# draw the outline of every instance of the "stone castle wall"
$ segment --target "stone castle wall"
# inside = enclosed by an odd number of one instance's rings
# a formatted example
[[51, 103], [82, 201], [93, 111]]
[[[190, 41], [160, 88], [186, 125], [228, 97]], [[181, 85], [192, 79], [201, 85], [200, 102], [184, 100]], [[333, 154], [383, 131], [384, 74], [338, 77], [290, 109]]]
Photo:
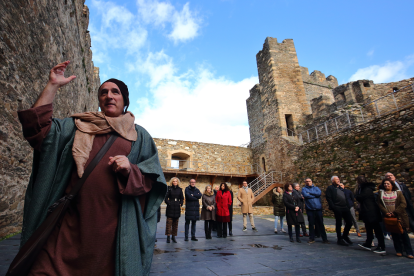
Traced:
[[[331, 104], [335, 101], [333, 96], [332, 89], [338, 86], [338, 82], [336, 78], [331, 75], [326, 78], [322, 72], [316, 70], [309, 74], [308, 68], [301, 66], [301, 70], [302, 78], [305, 88], [306, 96], [308, 102], [311, 102], [315, 98], [322, 96]], [[313, 107], [312, 110], [313, 112]]]
[[160, 161], [162, 166], [169, 166], [168, 162], [175, 154], [179, 160], [188, 160], [188, 163], [185, 164], [190, 170], [207, 172], [212, 170], [219, 172], [222, 170], [227, 173], [231, 172], [231, 169], [238, 169], [241, 173], [252, 174], [254, 170], [252, 166], [252, 154], [250, 148], [204, 143], [167, 139], [154, 138], [154, 141], [157, 147]]
[[[364, 173], [368, 179], [379, 184], [386, 172], [392, 172], [396, 178], [410, 186], [412, 191], [414, 187], [414, 107], [412, 105], [404, 110], [394, 112], [348, 130], [335, 134], [321, 141], [307, 144], [300, 146], [295, 164], [297, 175], [294, 180], [303, 183], [304, 177], [310, 177], [316, 185], [320, 187], [323, 193], [330, 184], [330, 178], [334, 175], [338, 175], [347, 188], [354, 190], [357, 176]], [[326, 200], [323, 200], [325, 212], [329, 214]]]
[[96, 92], [100, 84], [98, 69], [93, 66], [90, 36], [88, 31], [89, 13], [88, 9], [84, 4], [84, 0], [64, 1], [43, 0], [45, 1], [0, 1], [0, 119], [2, 123], [0, 127], [0, 238], [10, 233], [18, 231], [21, 227], [24, 195], [31, 171], [32, 161], [32, 149], [22, 136], [21, 126], [17, 117], [17, 111], [29, 108], [35, 101], [47, 82], [50, 69], [57, 64], [66, 60], [72, 61], [66, 72], [66, 76], [77, 75], [76, 79], [58, 91], [54, 104], [54, 117], [62, 118], [74, 113], [98, 109]]

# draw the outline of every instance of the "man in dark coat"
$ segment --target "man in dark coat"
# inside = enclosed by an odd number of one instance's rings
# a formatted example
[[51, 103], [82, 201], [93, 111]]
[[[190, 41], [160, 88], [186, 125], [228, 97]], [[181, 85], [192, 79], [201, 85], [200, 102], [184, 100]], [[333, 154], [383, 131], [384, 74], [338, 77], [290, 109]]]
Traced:
[[409, 225], [412, 231], [414, 232], [414, 210], [411, 193], [407, 186], [403, 183], [398, 181], [395, 177], [391, 172], [387, 172], [385, 175], [385, 179], [392, 181], [396, 184], [397, 188], [402, 192], [405, 198], [407, 205], [406, 210], [409, 220]]
[[368, 182], [364, 176], [360, 176], [356, 179], [360, 187], [360, 188], [356, 194], [355, 197], [360, 204], [360, 218], [364, 221], [366, 230], [366, 234], [367, 238], [364, 244], [357, 244], [361, 247], [367, 250], [371, 250], [371, 244], [374, 237], [373, 230], [378, 241], [378, 248], [373, 251], [374, 253], [385, 254], [385, 242], [383, 232], [380, 223], [382, 220], [382, 216], [374, 194], [376, 187], [374, 183]]
[[[352, 216], [347, 203], [345, 194], [338, 184], [340, 184], [340, 180], [338, 176], [331, 177], [332, 185], [328, 186], [326, 193], [326, 198], [329, 205], [329, 209], [333, 211], [335, 218], [336, 222], [337, 244], [345, 246], [351, 245], [353, 244], [349, 237], [349, 231], [352, 226]], [[341, 234], [342, 220], [343, 218], [345, 221], [345, 226], [343, 234]]]
[[199, 200], [202, 195], [198, 188], [195, 187], [196, 181], [195, 179], [191, 179], [190, 184], [185, 190], [185, 201], [186, 199], [185, 206], [186, 206], [185, 211], [185, 241], [188, 241], [189, 227], [191, 221], [191, 240], [198, 241], [195, 236], [196, 228], [196, 221], [199, 220], [199, 213], [200, 205]]
[[360, 231], [356, 217], [355, 212], [354, 204], [355, 200], [354, 195], [350, 190], [345, 188], [344, 184], [340, 183], [340, 187], [344, 193], [352, 216], [352, 222], [357, 233], [357, 237], [361, 237]]

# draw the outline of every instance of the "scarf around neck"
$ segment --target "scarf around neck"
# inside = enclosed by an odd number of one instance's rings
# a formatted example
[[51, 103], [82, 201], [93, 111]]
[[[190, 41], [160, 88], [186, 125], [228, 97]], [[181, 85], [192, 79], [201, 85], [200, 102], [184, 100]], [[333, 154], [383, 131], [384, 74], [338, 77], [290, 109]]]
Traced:
[[72, 149], [72, 153], [77, 169], [77, 173], [80, 179], [84, 172], [84, 168], [90, 154], [95, 136], [98, 134], [106, 134], [115, 131], [122, 137], [129, 141], [137, 141], [137, 134], [134, 123], [134, 116], [132, 113], [128, 112], [117, 117], [108, 117], [102, 112], [86, 112], [72, 115], [74, 119], [77, 130], [76, 131]]

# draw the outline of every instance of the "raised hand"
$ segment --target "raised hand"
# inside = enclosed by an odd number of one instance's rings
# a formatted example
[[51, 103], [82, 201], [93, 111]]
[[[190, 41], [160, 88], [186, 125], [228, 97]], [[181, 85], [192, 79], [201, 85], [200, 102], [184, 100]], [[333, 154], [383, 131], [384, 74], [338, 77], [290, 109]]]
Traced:
[[59, 88], [65, 85], [77, 77], [75, 76], [71, 76], [67, 78], [64, 77], [64, 73], [66, 69], [70, 62], [71, 61], [66, 61], [59, 64], [54, 67], [50, 70], [49, 76], [49, 80], [46, 86], [40, 95], [35, 103], [32, 107], [34, 108], [40, 106], [46, 105], [52, 103]]
[[65, 85], [77, 77], [73, 75], [67, 78], [65, 78], [64, 73], [66, 69], [67, 66], [69, 65], [70, 61], [66, 61], [64, 62], [59, 64], [54, 67], [50, 70], [49, 79], [49, 83], [56, 85], [59, 87], [61, 87]]

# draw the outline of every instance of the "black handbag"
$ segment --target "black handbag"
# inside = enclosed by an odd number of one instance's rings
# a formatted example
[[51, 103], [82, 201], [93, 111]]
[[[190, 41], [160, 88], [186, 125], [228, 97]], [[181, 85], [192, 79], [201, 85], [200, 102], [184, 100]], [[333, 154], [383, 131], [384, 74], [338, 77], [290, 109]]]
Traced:
[[24, 245], [22, 246], [10, 265], [6, 276], [22, 276], [27, 274], [47, 240], [57, 224], [63, 217], [72, 200], [77, 194], [88, 177], [118, 137], [117, 135], [111, 135], [104, 145], [86, 168], [83, 175], [74, 186], [69, 193], [57, 201], [49, 207], [47, 217], [36, 231], [32, 235]]

